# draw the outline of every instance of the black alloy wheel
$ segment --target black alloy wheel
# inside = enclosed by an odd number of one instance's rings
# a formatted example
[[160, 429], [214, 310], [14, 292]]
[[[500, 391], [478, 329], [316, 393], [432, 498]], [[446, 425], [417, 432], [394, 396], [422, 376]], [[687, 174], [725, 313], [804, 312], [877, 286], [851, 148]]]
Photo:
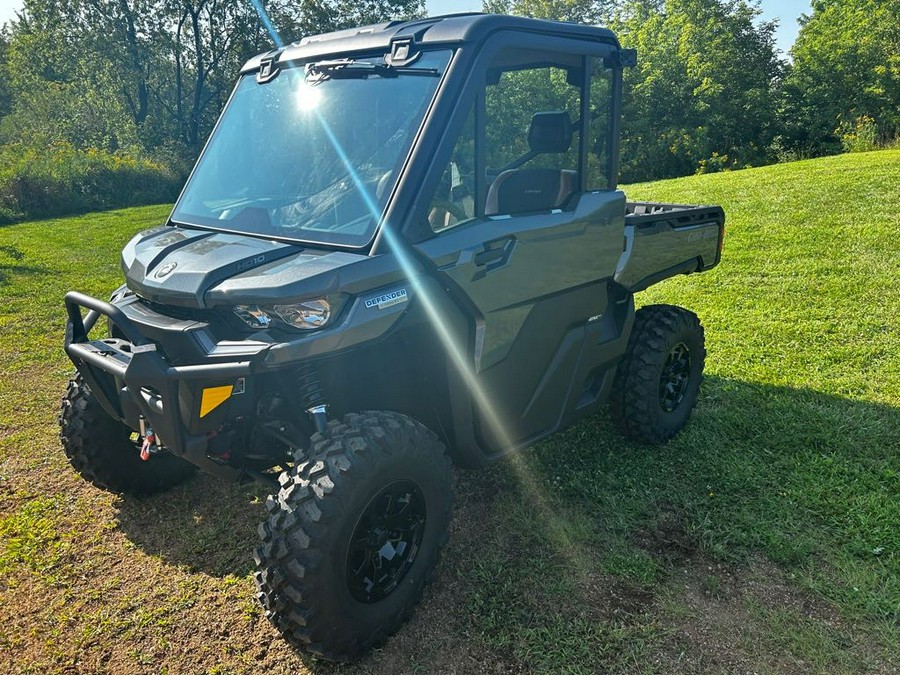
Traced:
[[668, 305], [650, 305], [640, 308], [636, 313], [626, 352], [618, 366], [609, 401], [611, 417], [618, 428], [627, 437], [645, 443], [661, 443], [671, 438], [685, 426], [694, 406], [700, 387], [706, 354], [703, 328], [696, 314], [680, 307]]
[[661, 371], [659, 386], [659, 399], [662, 409], [667, 412], [672, 412], [681, 404], [690, 384], [691, 370], [691, 360], [689, 348], [682, 342], [680, 342], [669, 351]]
[[348, 587], [354, 598], [362, 603], [372, 603], [382, 600], [395, 590], [414, 563], [421, 544], [427, 513], [425, 499], [419, 487], [411, 481], [398, 481], [387, 487], [369, 503], [354, 531], [348, 551], [346, 570]]

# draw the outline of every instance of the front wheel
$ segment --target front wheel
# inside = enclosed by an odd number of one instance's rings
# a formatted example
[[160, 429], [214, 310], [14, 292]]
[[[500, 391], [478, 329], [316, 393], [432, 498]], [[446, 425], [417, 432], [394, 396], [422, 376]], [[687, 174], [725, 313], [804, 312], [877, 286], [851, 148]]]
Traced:
[[280, 476], [281, 491], [267, 500], [268, 518], [259, 528], [263, 543], [256, 551], [258, 597], [269, 619], [289, 642], [326, 659], [348, 662], [384, 640], [410, 616], [434, 570], [447, 535], [452, 503], [450, 461], [437, 437], [423, 425], [403, 415], [389, 412], [363, 412], [330, 422], [326, 432], [313, 437], [309, 454], [298, 456], [295, 466]]
[[136, 436], [128, 427], [108, 416], [79, 374], [70, 381], [65, 395], [62, 399], [59, 419], [60, 427], [60, 438], [65, 454], [76, 471], [85, 479], [99, 488], [113, 493], [141, 496], [162, 492], [181, 483], [194, 474], [196, 468], [186, 461], [167, 452], [156, 454], [147, 461], [140, 460], [140, 444], [132, 438]]
[[700, 387], [706, 354], [703, 328], [696, 314], [680, 307], [668, 305], [649, 305], [637, 311], [626, 354], [618, 367], [610, 399], [610, 411], [614, 422], [625, 436], [647, 443], [659, 443], [670, 439], [684, 427], [691, 413]]

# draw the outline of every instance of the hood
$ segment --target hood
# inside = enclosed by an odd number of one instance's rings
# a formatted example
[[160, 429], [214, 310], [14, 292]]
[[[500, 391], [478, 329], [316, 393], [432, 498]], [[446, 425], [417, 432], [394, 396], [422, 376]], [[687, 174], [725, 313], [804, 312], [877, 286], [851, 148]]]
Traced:
[[[366, 256], [306, 248], [298, 244], [290, 244], [253, 237], [170, 226], [139, 234], [128, 243], [123, 251], [122, 264], [128, 287], [139, 296], [158, 303], [185, 307], [202, 308], [222, 302], [259, 302], [258, 294], [275, 298], [284, 298], [304, 290], [305, 280]], [[216, 295], [208, 293], [215, 287], [222, 287]], [[334, 281], [328, 280], [324, 285], [331, 286]]]

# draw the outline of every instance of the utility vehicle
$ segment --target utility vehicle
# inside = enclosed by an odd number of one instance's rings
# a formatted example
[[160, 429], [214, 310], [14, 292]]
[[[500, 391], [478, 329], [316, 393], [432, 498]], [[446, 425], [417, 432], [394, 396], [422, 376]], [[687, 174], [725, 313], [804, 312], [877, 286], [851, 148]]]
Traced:
[[[494, 15], [470, 14], [387, 23], [308, 38], [252, 59], [243, 67], [239, 81], [166, 224], [133, 237], [121, 256], [126, 283], [106, 302], [73, 291], [67, 294], [66, 352], [79, 370], [62, 401], [61, 438], [70, 461], [86, 480], [115, 493], [148, 494], [182, 483], [196, 467], [232, 481], [256, 479], [274, 484], [256, 553], [258, 596], [269, 618], [288, 640], [328, 659], [351, 660], [395, 630], [420, 598], [447, 536], [451, 510], [451, 464], [477, 468], [597, 412], [605, 403], [624, 434], [646, 442], [663, 442], [683, 428], [695, 403], [705, 358], [703, 330], [695, 314], [673, 306], [647, 306], [635, 312], [634, 293], [668, 277], [711, 269], [721, 256], [724, 216], [720, 208], [629, 202], [616, 187], [622, 73], [637, 57], [604, 28]], [[106, 338], [88, 336], [100, 317], [106, 318]]]

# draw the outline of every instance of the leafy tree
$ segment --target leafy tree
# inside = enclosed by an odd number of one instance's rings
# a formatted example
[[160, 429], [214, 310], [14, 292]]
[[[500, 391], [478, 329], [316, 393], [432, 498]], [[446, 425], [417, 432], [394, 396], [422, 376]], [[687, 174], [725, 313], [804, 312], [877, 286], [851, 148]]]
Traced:
[[536, 17], [594, 23], [611, 15], [610, 24], [624, 46], [638, 49], [638, 67], [626, 72], [623, 111], [623, 131], [620, 169], [624, 181], [644, 180], [770, 162], [770, 144], [777, 133], [774, 91], [782, 66], [775, 53], [774, 40], [775, 22], [757, 22], [760, 11], [743, 0], [630, 0], [613, 9], [613, 3], [582, 0], [486, 0], [484, 10], [508, 12]]
[[137, 141], [136, 131], [117, 92], [120, 86], [120, 78], [105, 66], [105, 61], [95, 59], [84, 35], [71, 28], [64, 3], [26, 1], [20, 19], [12, 23], [6, 57], [6, 84], [12, 94], [12, 111], [3, 119], [2, 140], [45, 145], [55, 141], [68, 141], [80, 147], [114, 148]]
[[[226, 100], [242, 62], [254, 54], [272, 47], [274, 41], [249, 0], [26, 0], [19, 19], [11, 24], [8, 41], [0, 46], [0, 57], [5, 51], [9, 78], [3, 78], [15, 102], [0, 126], [0, 141], [67, 142], [79, 147], [119, 148], [125, 146], [152, 148], [172, 146], [189, 160], [202, 144]], [[285, 0], [267, 0], [264, 5], [285, 42], [313, 33], [396, 17], [421, 15], [425, 9], [422, 0], [372, 0], [358, 4], [343, 0], [304, 0], [298, 4]]]
[[889, 141], [900, 135], [900, 0], [813, 0], [811, 15], [803, 17], [799, 35], [791, 51], [793, 64], [784, 82], [781, 115], [784, 132], [782, 143], [788, 149], [804, 156], [840, 151], [842, 134], [852, 133], [857, 126], [871, 120], [878, 141]]
[[249, 56], [272, 46], [272, 40], [251, 4], [243, 0], [168, 0], [163, 3], [162, 20], [157, 28], [157, 39], [171, 57], [174, 68], [162, 69], [160, 78], [155, 78], [153, 84], [164, 124], [161, 131], [195, 149], [199, 148], [223, 106], [240, 66]]
[[631, 2], [618, 12], [613, 25], [623, 45], [638, 48], [638, 67], [626, 72], [623, 112], [622, 180], [640, 180], [767, 163], [771, 159], [769, 148], [777, 132], [774, 91], [782, 66], [776, 55], [774, 43], [775, 22], [758, 22], [759, 9], [741, 0], [667, 0], [663, 3]]
[[612, 14], [616, 4], [615, 0], [484, 0], [483, 7], [485, 12], [514, 15], [574, 22], [586, 24], [597, 24], [607, 21]]
[[9, 76], [7, 66], [8, 40], [7, 29], [3, 25], [0, 29], [0, 120], [11, 111], [12, 103], [12, 94], [9, 87]]

